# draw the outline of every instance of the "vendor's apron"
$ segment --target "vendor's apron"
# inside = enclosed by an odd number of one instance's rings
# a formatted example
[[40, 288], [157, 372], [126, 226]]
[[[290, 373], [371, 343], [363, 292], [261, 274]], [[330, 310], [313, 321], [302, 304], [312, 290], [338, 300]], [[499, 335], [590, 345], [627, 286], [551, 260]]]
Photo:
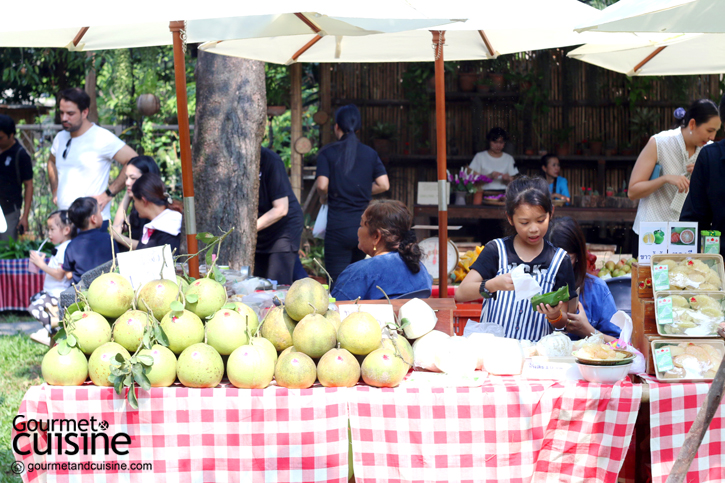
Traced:
[[[480, 321], [498, 324], [504, 327], [505, 337], [523, 340], [537, 341], [552, 332], [552, 328], [544, 315], [533, 310], [530, 301], [526, 300], [515, 303], [515, 291], [497, 291], [496, 298], [484, 299], [483, 307]], [[548, 293], [554, 290], [556, 275], [567, 252], [562, 249], [558, 248], [548, 270], [544, 273], [531, 274], [542, 288], [542, 293]], [[509, 272], [507, 255], [503, 239], [496, 239], [495, 242], [498, 249], [499, 257], [498, 276]]]

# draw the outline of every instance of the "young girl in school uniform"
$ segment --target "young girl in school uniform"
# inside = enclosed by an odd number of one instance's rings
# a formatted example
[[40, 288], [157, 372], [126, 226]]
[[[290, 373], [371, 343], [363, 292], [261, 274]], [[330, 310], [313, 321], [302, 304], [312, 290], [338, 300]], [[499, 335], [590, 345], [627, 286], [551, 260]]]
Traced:
[[[576, 283], [571, 261], [566, 251], [555, 247], [545, 238], [553, 211], [552, 201], [546, 181], [541, 178], [521, 177], [511, 182], [506, 191], [505, 208], [508, 221], [515, 231], [515, 235], [494, 240], [488, 243], [455, 293], [455, 301], [462, 302], [484, 298], [481, 321], [503, 325], [505, 337], [537, 341], [554, 330], [566, 329], [568, 311], [575, 312], [577, 305]], [[569, 286], [570, 300], [553, 307], [541, 303], [534, 312], [528, 300], [515, 302], [514, 286], [510, 272], [523, 263], [525, 270], [542, 286], [542, 294], [554, 291], [565, 285]]]

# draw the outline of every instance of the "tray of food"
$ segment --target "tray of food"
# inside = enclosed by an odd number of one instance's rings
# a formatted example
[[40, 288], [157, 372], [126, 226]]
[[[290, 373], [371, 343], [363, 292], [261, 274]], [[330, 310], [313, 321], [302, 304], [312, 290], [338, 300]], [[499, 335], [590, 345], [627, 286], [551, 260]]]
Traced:
[[657, 295], [655, 302], [655, 315], [658, 333], [665, 337], [718, 337], [717, 330], [721, 323], [725, 322], [725, 294], [721, 293], [682, 292]]
[[712, 341], [694, 341], [681, 339], [664, 341], [660, 340], [651, 342], [652, 353], [655, 361], [655, 375], [658, 380], [664, 382], [710, 382], [714, 377], [725, 353], [725, 344], [722, 340]]
[[[722, 281], [724, 276], [723, 267], [723, 257], [718, 254], [663, 254], [661, 255], [653, 255], [651, 259], [653, 292], [655, 297], [664, 292], [670, 292], [674, 293], [686, 291], [691, 292], [718, 292], [723, 291]], [[657, 267], [667, 267], [667, 270], [661, 270]]]
[[572, 354], [580, 364], [604, 366], [619, 365], [623, 365], [630, 364], [634, 359], [634, 354], [628, 351], [616, 349], [605, 343], [598, 343], [596, 344], [586, 344]]

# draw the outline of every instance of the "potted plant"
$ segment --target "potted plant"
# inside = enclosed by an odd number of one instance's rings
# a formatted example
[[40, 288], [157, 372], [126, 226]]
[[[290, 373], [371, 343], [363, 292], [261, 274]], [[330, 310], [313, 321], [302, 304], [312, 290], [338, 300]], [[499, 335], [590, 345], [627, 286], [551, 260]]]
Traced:
[[392, 146], [397, 134], [397, 128], [396, 124], [379, 121], [371, 127], [370, 132], [374, 149], [378, 152], [379, 155], [386, 155], [393, 151]]
[[607, 187], [605, 193], [605, 194], [607, 197], [611, 197], [614, 196], [614, 189], [611, 187]]
[[602, 154], [603, 142], [601, 138], [597, 137], [592, 140], [591, 145], [591, 154], [594, 156], [599, 156]]
[[605, 148], [604, 152], [605, 156], [613, 156], [617, 154], [616, 143], [617, 142], [613, 139], [609, 139], [605, 144]]
[[479, 190], [482, 184], [491, 183], [491, 178], [477, 173], [466, 167], [461, 169], [455, 176], [447, 170], [448, 180], [451, 184], [451, 188], [455, 195], [455, 205], [466, 205], [466, 195], [472, 194], [481, 193], [481, 201], [478, 203], [473, 203], [481, 205], [483, 192]]
[[621, 150], [621, 154], [624, 156], [631, 156], [635, 154], [634, 148], [631, 142], [629, 141], [625, 141], [627, 142], [622, 143]]
[[475, 70], [474, 64], [471, 61], [461, 62], [459, 67], [458, 80], [459, 90], [462, 92], [472, 92], [476, 90], [476, 86], [479, 75]]
[[567, 156], [570, 154], [570, 149], [569, 138], [573, 130], [572, 126], [564, 128], [556, 129], [552, 131], [552, 136], [554, 140], [557, 144], [557, 148], [556, 152], [558, 157]]
[[492, 79], [486, 76], [483, 76], [477, 80], [476, 88], [478, 93], [487, 93], [493, 90], [493, 83]]
[[659, 113], [652, 108], [642, 107], [638, 107], [631, 113], [630, 120], [631, 130], [635, 137], [635, 139], [638, 139], [642, 148], [648, 141], [650, 136], [655, 134], [656, 125], [659, 118]]
[[587, 156], [591, 154], [591, 150], [589, 141], [587, 139], [583, 139], [581, 142], [582, 150], [582, 155], [583, 155]]

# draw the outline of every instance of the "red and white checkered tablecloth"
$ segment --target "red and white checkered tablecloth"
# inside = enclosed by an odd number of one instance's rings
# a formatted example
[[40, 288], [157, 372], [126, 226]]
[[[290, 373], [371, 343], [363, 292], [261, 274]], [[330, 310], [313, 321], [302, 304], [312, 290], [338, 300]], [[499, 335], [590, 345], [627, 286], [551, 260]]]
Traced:
[[30, 297], [39, 292], [43, 289], [45, 273], [41, 271], [40, 274], [34, 274], [27, 271], [28, 259], [14, 259], [12, 260], [0, 260], [0, 311], [5, 310], [26, 310], [29, 304]]
[[[650, 408], [650, 445], [653, 483], [664, 483], [668, 476], [687, 434], [693, 423], [710, 387], [709, 383], [660, 383], [649, 380]], [[687, 483], [725, 482], [725, 436], [723, 406], [717, 410], [686, 477]]]
[[[346, 482], [348, 477], [348, 436], [347, 389], [317, 387], [304, 390], [293, 390], [272, 386], [263, 390], [241, 390], [231, 387], [208, 389], [193, 389], [177, 386], [139, 391], [139, 410], [133, 410], [111, 389], [87, 385], [80, 387], [54, 387], [43, 385], [29, 388], [18, 411], [26, 420], [70, 419], [77, 420], [94, 418], [108, 422], [108, 428], [102, 432], [97, 425], [95, 433], [105, 432], [110, 438], [120, 432], [127, 433], [131, 440], [128, 454], [64, 455], [15, 455], [26, 467], [22, 481], [81, 482], [230, 482]], [[153, 469], [140, 471], [100, 470], [27, 472], [28, 465], [42, 461], [50, 463], [83, 462], [153, 463]], [[19, 440], [21, 453], [29, 450], [30, 440], [24, 436]]]
[[630, 442], [641, 400], [641, 386], [624, 381], [612, 386], [578, 382], [531, 381], [517, 377], [492, 377], [480, 388], [412, 388], [380, 389], [361, 387], [349, 394], [354, 473], [358, 482], [480, 482], [537, 483], [560, 482], [615, 483]]

